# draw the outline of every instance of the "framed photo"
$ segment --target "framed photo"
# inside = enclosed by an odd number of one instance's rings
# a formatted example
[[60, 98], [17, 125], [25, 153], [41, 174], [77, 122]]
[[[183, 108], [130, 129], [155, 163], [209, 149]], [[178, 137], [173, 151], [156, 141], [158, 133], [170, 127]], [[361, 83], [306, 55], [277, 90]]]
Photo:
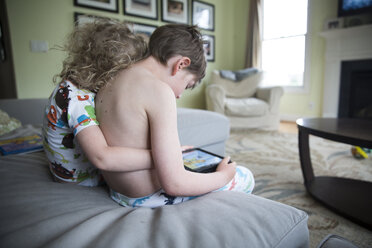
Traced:
[[82, 14], [84, 13], [79, 13], [75, 12], [74, 15], [75, 26], [76, 24], [77, 26], [86, 23], [90, 23], [95, 21], [93, 20], [100, 19], [112, 19], [110, 18], [104, 17], [92, 15]]
[[176, 23], [188, 24], [189, 22], [188, 18], [189, 14], [189, 5], [188, 0], [161, 0], [162, 2], [162, 21]]
[[133, 33], [140, 35], [144, 38], [146, 42], [148, 42], [153, 32], [157, 27], [157, 26], [150, 25], [137, 23], [133, 23], [129, 25]]
[[192, 5], [192, 24], [197, 26], [202, 29], [214, 31], [214, 25], [215, 21], [214, 16], [214, 5], [211, 4], [193, 0]]
[[118, 13], [118, 0], [74, 0], [74, 5], [76, 6], [90, 8], [95, 9], [112, 12]]
[[215, 37], [212, 35], [204, 35], [202, 36], [204, 44], [203, 45], [205, 54], [207, 61], [213, 62], [214, 60], [215, 62]]
[[330, 18], [332, 19], [327, 19], [325, 22], [324, 26], [324, 30], [331, 30], [336, 29], [343, 28], [343, 19], [339, 18]]
[[140, 17], [157, 20], [158, 19], [158, 15], [157, 0], [124, 0], [124, 15], [127, 15]]

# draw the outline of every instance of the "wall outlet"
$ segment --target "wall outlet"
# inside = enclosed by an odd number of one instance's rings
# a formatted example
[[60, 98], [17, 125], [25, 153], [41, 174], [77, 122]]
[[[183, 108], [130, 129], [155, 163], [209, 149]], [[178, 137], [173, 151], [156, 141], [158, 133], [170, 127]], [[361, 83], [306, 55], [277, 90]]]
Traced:
[[313, 110], [314, 108], [314, 104], [315, 106], [314, 102], [309, 102], [308, 104], [308, 108], [309, 110]]
[[31, 52], [41, 53], [46, 52], [47, 52], [49, 48], [48, 47], [48, 42], [46, 41], [35, 40], [31, 40], [30, 42], [30, 46]]

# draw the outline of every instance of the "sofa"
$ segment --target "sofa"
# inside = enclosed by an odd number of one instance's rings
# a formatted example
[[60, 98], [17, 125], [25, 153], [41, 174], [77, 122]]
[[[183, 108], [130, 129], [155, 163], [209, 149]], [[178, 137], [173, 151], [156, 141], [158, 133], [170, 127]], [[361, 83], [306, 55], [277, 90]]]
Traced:
[[210, 83], [206, 88], [206, 97], [207, 109], [227, 116], [230, 121], [231, 128], [236, 129], [259, 128], [269, 130], [277, 130], [280, 122], [279, 112], [280, 100], [283, 94], [283, 88], [278, 86], [274, 87], [259, 87], [264, 75], [263, 71], [258, 71], [238, 81], [223, 76], [220, 71], [214, 70], [211, 76]]
[[[43, 151], [34, 153], [0, 156], [0, 247], [162, 247], [287, 247], [308, 247], [309, 234], [307, 224], [308, 215], [299, 209], [260, 197], [236, 192], [218, 192], [210, 193], [181, 204], [156, 208], [126, 208], [120, 206], [110, 199], [107, 187], [86, 187], [54, 182], [50, 174], [47, 161]], [[178, 125], [181, 143], [185, 145], [194, 145], [223, 155], [225, 142], [229, 134], [229, 121], [222, 115], [210, 111], [178, 108]], [[20, 100], [0, 100], [0, 109], [21, 121], [23, 126], [7, 134], [0, 136], [0, 140], [17, 136], [40, 132], [40, 126], [45, 99], [24, 99]]]

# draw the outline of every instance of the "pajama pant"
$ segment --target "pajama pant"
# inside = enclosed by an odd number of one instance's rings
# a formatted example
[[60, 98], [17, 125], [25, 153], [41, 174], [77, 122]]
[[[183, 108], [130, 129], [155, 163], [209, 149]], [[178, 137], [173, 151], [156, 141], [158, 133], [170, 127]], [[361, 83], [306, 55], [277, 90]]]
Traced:
[[[124, 195], [116, 192], [110, 189], [110, 195], [113, 200], [119, 204], [126, 207], [145, 207], [154, 208], [159, 207], [165, 205], [171, 205], [178, 204], [195, 198], [199, 196], [183, 197], [171, 196], [165, 193], [163, 189], [160, 190], [150, 195], [144, 197], [136, 198], [131, 198]], [[245, 193], [250, 194], [254, 187], [255, 183], [253, 175], [250, 170], [246, 168], [241, 166], [236, 166], [236, 173], [233, 179], [226, 185], [221, 188], [214, 191], [214, 192], [221, 191], [236, 191]]]

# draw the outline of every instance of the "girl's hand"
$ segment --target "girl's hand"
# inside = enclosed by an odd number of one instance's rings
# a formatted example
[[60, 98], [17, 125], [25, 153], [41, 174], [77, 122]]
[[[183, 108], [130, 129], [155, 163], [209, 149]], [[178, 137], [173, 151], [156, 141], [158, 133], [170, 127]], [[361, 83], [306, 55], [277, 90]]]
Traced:
[[221, 161], [216, 169], [216, 172], [220, 172], [225, 174], [229, 179], [230, 180], [233, 178], [236, 172], [236, 162], [230, 162], [229, 164], [230, 159], [229, 155], [228, 157], [226, 157]]
[[190, 149], [194, 148], [194, 146], [186, 145], [182, 146], [181, 147], [182, 152]]

